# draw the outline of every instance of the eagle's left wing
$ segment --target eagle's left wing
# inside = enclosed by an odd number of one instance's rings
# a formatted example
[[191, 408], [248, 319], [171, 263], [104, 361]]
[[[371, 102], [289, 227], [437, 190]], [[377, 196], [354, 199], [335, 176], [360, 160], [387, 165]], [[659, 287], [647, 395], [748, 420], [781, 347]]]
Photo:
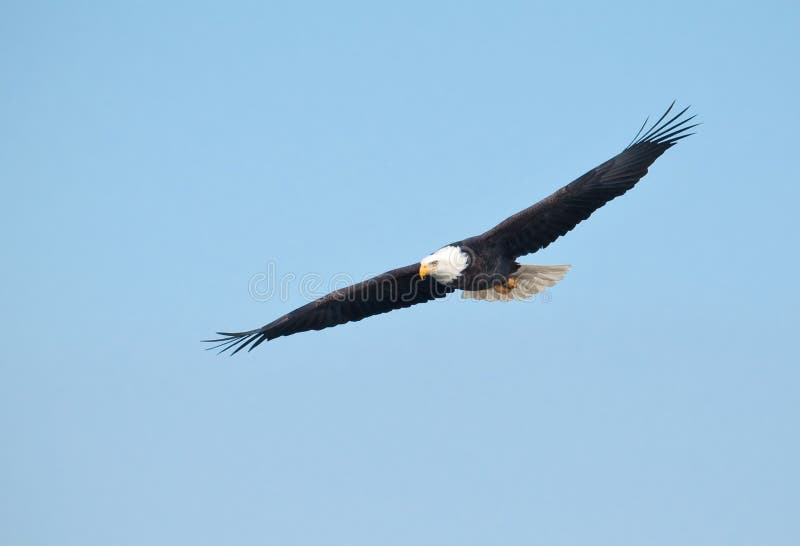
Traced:
[[673, 105], [640, 138], [639, 134], [625, 150], [532, 206], [508, 218], [479, 237], [503, 255], [511, 259], [540, 250], [565, 234], [607, 202], [623, 194], [630, 189], [647, 173], [650, 166], [658, 157], [680, 140], [690, 135], [688, 131], [697, 125], [687, 125], [695, 116], [680, 119], [689, 107], [664, 122]]

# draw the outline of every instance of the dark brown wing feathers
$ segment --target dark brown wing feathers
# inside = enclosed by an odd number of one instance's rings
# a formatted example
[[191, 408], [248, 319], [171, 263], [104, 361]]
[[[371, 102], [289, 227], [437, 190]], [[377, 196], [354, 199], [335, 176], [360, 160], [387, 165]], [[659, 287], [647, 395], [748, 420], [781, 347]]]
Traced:
[[506, 257], [514, 258], [540, 250], [565, 234], [607, 202], [623, 194], [634, 186], [647, 172], [649, 166], [663, 153], [681, 139], [692, 134], [687, 132], [696, 125], [687, 125], [695, 116], [680, 119], [686, 112], [687, 108], [665, 121], [674, 104], [641, 136], [647, 122], [642, 127], [632, 143], [618, 155], [595, 168], [536, 204], [510, 217], [479, 237]]
[[234, 354], [247, 347], [251, 350], [265, 341], [309, 330], [318, 330], [421, 303], [445, 296], [454, 290], [437, 282], [432, 278], [420, 279], [418, 274], [419, 264], [414, 264], [387, 272], [362, 282], [338, 290], [296, 309], [259, 329], [243, 332], [217, 332], [222, 338], [206, 341], [218, 344], [209, 349], [220, 348], [222, 353], [232, 348]]

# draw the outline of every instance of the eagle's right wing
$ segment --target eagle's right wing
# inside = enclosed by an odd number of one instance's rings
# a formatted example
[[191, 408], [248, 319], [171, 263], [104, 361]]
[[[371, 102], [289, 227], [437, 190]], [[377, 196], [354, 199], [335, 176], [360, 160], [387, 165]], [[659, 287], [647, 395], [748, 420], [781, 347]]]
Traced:
[[242, 332], [217, 332], [224, 337], [206, 341], [217, 344], [209, 349], [221, 348], [221, 353], [233, 348], [233, 354], [247, 347], [251, 350], [266, 340], [310, 330], [318, 330], [353, 321], [358, 321], [364, 318], [444, 297], [454, 290], [437, 282], [430, 276], [422, 279], [418, 276], [419, 264], [414, 264], [393, 270], [367, 280], [338, 290], [296, 309], [258, 329]]

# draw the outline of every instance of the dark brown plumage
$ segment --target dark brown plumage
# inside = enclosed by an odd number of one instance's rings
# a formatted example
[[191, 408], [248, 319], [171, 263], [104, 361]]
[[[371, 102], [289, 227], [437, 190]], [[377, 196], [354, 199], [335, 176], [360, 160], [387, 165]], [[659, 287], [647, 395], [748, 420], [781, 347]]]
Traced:
[[296, 309], [261, 328], [247, 332], [233, 333], [217, 332], [226, 338], [208, 341], [222, 343], [212, 348], [221, 347], [223, 351], [236, 346], [233, 354], [250, 345], [250, 351], [264, 341], [309, 330], [318, 330], [421, 303], [444, 297], [455, 289], [441, 284], [430, 277], [422, 280], [418, 274], [418, 264], [411, 264], [382, 274], [367, 280], [336, 291]]
[[662, 123], [672, 109], [672, 105], [646, 134], [636, 137], [632, 143], [619, 154], [591, 170], [546, 198], [526, 209], [508, 218], [479, 237], [511, 257], [517, 257], [543, 249], [559, 237], [565, 234], [607, 202], [625, 193], [647, 174], [649, 166], [662, 154], [680, 140], [692, 134], [686, 132], [697, 125], [686, 126], [695, 116], [679, 120], [689, 107]]
[[521, 269], [515, 258], [541, 250], [572, 229], [604, 204], [632, 188], [647, 172], [650, 165], [662, 154], [680, 140], [690, 135], [688, 131], [697, 125], [688, 125], [694, 116], [684, 118], [687, 108], [665, 121], [674, 104], [646, 131], [644, 123], [631, 144], [620, 153], [534, 205], [510, 217], [483, 234], [447, 246], [459, 249], [465, 257], [465, 265], [456, 278], [443, 283], [431, 276], [421, 278], [420, 264], [414, 264], [387, 272], [366, 281], [336, 291], [297, 309], [260, 328], [244, 332], [219, 332], [222, 338], [211, 340], [222, 352], [232, 349], [232, 355], [245, 348], [252, 350], [264, 341], [305, 331], [318, 330], [444, 297], [456, 289], [473, 292], [503, 285]]

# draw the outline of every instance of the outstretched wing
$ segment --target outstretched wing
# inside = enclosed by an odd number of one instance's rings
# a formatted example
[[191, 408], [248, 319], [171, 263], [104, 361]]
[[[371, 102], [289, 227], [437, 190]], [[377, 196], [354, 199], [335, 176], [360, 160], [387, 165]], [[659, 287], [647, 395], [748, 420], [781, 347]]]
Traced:
[[514, 258], [540, 250], [568, 232], [606, 203], [630, 190], [648, 171], [648, 167], [662, 154], [680, 140], [692, 134], [687, 132], [698, 124], [687, 125], [695, 116], [682, 118], [688, 107], [664, 122], [674, 105], [674, 101], [661, 118], [642, 134], [648, 121], [644, 123], [631, 144], [616, 156], [595, 168], [536, 204], [508, 218], [479, 237], [509, 258]]
[[318, 330], [421, 303], [446, 296], [452, 289], [435, 281], [431, 276], [421, 280], [418, 274], [419, 264], [413, 264], [408, 266], [389, 271], [365, 281], [336, 291], [296, 309], [259, 329], [243, 332], [217, 332], [222, 338], [206, 341], [217, 344], [209, 349], [221, 348], [221, 353], [233, 348], [232, 355], [247, 347], [251, 350], [266, 340], [310, 330]]

